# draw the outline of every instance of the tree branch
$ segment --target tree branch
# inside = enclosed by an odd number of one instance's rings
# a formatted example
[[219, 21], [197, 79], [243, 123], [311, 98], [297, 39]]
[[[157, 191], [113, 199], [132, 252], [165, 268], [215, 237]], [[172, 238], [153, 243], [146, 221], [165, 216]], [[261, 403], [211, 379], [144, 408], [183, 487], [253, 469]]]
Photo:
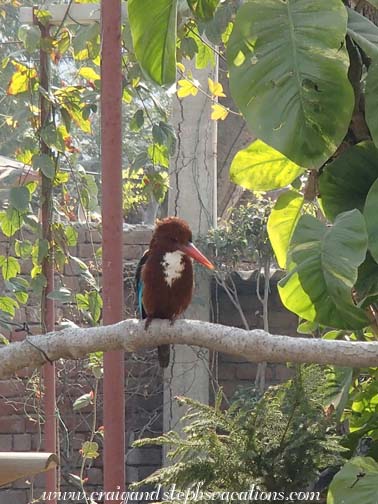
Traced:
[[305, 363], [332, 364], [340, 366], [357, 367], [378, 366], [378, 343], [339, 341], [273, 335], [259, 329], [248, 331], [233, 327], [192, 320], [180, 320], [175, 322], [173, 326], [167, 321], [154, 320], [146, 332], [143, 323], [132, 318], [113, 325], [90, 328], [71, 328], [31, 337], [33, 345], [26, 340], [9, 344], [0, 349], [0, 378], [8, 377], [24, 367], [37, 368], [46, 362], [46, 355], [52, 362], [61, 359], [79, 359], [94, 351], [124, 350], [130, 352], [169, 343], [194, 345], [208, 348], [212, 350], [243, 357], [253, 362], [261, 362], [265, 361], [280, 363], [286, 362]]

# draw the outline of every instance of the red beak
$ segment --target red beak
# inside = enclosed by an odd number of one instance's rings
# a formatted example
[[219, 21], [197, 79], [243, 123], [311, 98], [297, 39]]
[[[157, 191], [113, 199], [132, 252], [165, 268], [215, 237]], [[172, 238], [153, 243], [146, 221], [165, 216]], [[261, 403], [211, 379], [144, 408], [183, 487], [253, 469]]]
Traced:
[[185, 245], [181, 245], [180, 248], [184, 253], [195, 260], [200, 263], [207, 268], [211, 270], [215, 269], [214, 265], [201, 253], [193, 243], [189, 242]]

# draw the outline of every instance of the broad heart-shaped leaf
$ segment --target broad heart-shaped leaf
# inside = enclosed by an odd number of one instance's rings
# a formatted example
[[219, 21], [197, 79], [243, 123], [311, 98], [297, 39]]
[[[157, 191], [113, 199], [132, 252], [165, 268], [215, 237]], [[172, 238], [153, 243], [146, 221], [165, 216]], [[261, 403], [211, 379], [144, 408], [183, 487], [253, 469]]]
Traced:
[[368, 73], [366, 81], [365, 98], [365, 113], [366, 121], [368, 125], [371, 135], [376, 147], [378, 147], [378, 99], [377, 101], [378, 93], [378, 61], [374, 61], [369, 67]]
[[237, 14], [234, 27], [228, 43], [227, 54], [229, 66], [231, 94], [244, 116], [250, 128], [257, 136], [292, 160], [300, 166], [317, 169], [334, 153], [347, 131], [354, 105], [354, 95], [347, 77], [349, 62], [344, 45], [347, 17], [345, 8], [340, 0], [250, 0], [242, 5]]
[[366, 197], [372, 184], [378, 177], [378, 150], [372, 142], [366, 141], [351, 147], [330, 164], [328, 164], [319, 178], [319, 187], [322, 206], [326, 215], [330, 220], [334, 220], [339, 213], [356, 208], [363, 212]]
[[268, 235], [279, 265], [281, 268], [285, 268], [288, 249], [291, 239], [300, 216], [300, 213], [303, 206], [304, 200], [302, 195], [295, 191], [287, 191], [279, 196], [275, 205], [270, 214], [267, 225]]
[[305, 215], [300, 218], [294, 233], [289, 250], [288, 273], [279, 283], [279, 290], [282, 302], [287, 308], [306, 320], [315, 321], [323, 325], [340, 329], [358, 329], [368, 325], [369, 321], [364, 311], [354, 305], [351, 294], [352, 288], [357, 279], [357, 268], [365, 259], [367, 248], [367, 235], [363, 216], [357, 209], [339, 215], [331, 228], [309, 215]]
[[346, 463], [333, 479], [330, 485], [327, 497], [327, 504], [354, 504], [358, 503], [365, 504], [376, 504], [378, 497], [378, 464], [372, 457], [354, 457]]
[[10, 202], [13, 207], [20, 211], [24, 211], [28, 209], [30, 198], [31, 196], [28, 187], [24, 186], [19, 186], [11, 188], [10, 193]]
[[254, 191], [267, 191], [285, 187], [303, 173], [304, 169], [294, 163], [282, 154], [260, 140], [256, 140], [247, 147], [236, 154], [231, 164], [230, 171], [230, 178], [236, 184]]
[[175, 82], [176, 78], [176, 44], [177, 22], [177, 0], [128, 0], [128, 14], [135, 53], [141, 67], [150, 79], [161, 85], [165, 84], [169, 85]]
[[366, 223], [368, 234], [368, 247], [371, 254], [377, 263], [378, 261], [378, 220], [377, 216], [378, 212], [378, 177], [371, 187], [367, 195], [364, 210], [364, 215]]
[[187, 0], [190, 8], [197, 18], [203, 21], [208, 21], [212, 19], [216, 9], [220, 1], [221, 0]]
[[363, 50], [369, 57], [374, 58], [378, 57], [378, 27], [368, 19], [352, 9], [347, 8], [348, 14], [348, 25], [347, 30], [348, 34]]

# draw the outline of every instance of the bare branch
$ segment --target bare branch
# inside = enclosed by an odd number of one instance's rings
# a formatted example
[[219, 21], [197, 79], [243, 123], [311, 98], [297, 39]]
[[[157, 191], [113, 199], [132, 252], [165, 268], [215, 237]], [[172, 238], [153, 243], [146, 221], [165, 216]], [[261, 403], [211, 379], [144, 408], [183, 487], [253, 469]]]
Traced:
[[331, 364], [342, 366], [357, 367], [378, 366], [378, 343], [336, 341], [273, 335], [259, 329], [249, 331], [233, 327], [192, 320], [178, 320], [172, 327], [168, 321], [155, 320], [146, 332], [144, 328], [144, 323], [134, 319], [129, 319], [113, 325], [91, 328], [71, 328], [32, 337], [33, 346], [26, 340], [9, 344], [0, 349], [0, 378], [11, 376], [17, 371], [25, 367], [35, 368], [40, 366], [46, 362], [46, 355], [52, 362], [61, 359], [79, 359], [94, 351], [124, 350], [130, 352], [169, 343], [194, 345], [208, 348], [215, 351], [241, 356], [253, 362], [285, 362]]

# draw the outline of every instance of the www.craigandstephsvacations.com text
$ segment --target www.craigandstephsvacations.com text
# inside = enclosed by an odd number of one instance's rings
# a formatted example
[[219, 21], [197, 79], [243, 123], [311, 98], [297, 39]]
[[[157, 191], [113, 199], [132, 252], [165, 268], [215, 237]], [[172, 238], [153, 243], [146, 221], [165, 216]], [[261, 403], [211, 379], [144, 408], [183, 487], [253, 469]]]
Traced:
[[119, 487], [114, 491], [107, 492], [101, 491], [88, 492], [87, 494], [78, 491], [72, 492], [68, 491], [62, 492], [43, 492], [41, 501], [48, 501], [52, 499], [56, 499], [60, 502], [68, 502], [72, 504], [80, 503], [85, 501], [85, 496], [90, 503], [98, 503], [104, 500], [120, 502], [124, 504], [135, 504], [141, 502], [179, 502], [185, 504], [189, 502], [207, 501], [212, 502], [314, 502], [320, 501], [320, 492], [302, 491], [291, 492], [271, 491], [264, 491], [260, 489], [258, 485], [252, 485], [248, 490], [242, 491], [210, 491], [202, 489], [203, 485], [201, 482], [184, 490], [178, 490], [175, 484], [168, 488], [163, 488], [160, 484], [154, 491], [121, 491]]

